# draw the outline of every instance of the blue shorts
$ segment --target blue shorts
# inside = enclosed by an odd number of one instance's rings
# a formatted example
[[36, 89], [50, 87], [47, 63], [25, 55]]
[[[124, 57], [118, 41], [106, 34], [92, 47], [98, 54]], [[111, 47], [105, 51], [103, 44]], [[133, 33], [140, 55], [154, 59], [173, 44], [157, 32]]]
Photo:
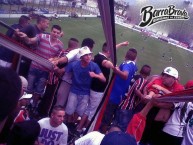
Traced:
[[115, 117], [114, 124], [120, 125], [119, 126], [123, 132], [125, 132], [128, 125], [134, 114], [134, 111], [132, 110], [124, 110], [118, 109], [116, 112]]

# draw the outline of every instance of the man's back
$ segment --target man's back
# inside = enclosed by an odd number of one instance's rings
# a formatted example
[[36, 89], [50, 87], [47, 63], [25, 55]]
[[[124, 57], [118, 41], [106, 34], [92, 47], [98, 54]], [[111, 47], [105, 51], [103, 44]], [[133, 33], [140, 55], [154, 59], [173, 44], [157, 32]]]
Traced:
[[101, 82], [99, 79], [95, 78], [92, 79], [91, 89], [97, 92], [104, 92], [105, 89], [108, 83], [109, 79], [110, 72], [110, 68], [107, 68], [102, 65], [102, 63], [104, 60], [108, 60], [108, 58], [104, 55], [101, 53], [97, 53], [99, 54], [95, 55], [94, 60], [95, 64], [96, 62], [97, 64], [101, 70], [106, 79], [106, 82]]
[[133, 78], [133, 76], [137, 70], [137, 68], [134, 62], [132, 61], [126, 61], [128, 62], [124, 62], [119, 66], [121, 67], [119, 67], [121, 71], [127, 71], [128, 73], [128, 78], [125, 80], [118, 75], [116, 75], [114, 85], [113, 84], [112, 92], [110, 97], [110, 101], [111, 101], [116, 104], [119, 104], [120, 102], [123, 98], [120, 97], [124, 97], [125, 93], [126, 93], [129, 86], [132, 78]]

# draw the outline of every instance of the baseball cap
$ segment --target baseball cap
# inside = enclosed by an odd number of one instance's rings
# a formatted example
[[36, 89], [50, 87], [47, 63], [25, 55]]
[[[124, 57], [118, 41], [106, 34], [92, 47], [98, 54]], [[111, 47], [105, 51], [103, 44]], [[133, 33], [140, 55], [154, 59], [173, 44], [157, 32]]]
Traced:
[[25, 99], [29, 99], [32, 98], [32, 94], [29, 94], [25, 93], [19, 100]]
[[187, 89], [189, 88], [193, 88], [193, 80], [189, 80], [185, 85], [184, 87]]
[[83, 46], [85, 47], [80, 48], [79, 53], [79, 57], [81, 57], [87, 54], [92, 54], [92, 53], [88, 47], [87, 46]]
[[113, 132], [109, 133], [106, 135], [105, 136], [101, 142], [101, 144], [99, 145], [137, 145], [136, 140], [130, 135], [126, 133], [118, 131]]
[[171, 67], [166, 67], [163, 72], [163, 73], [173, 77], [177, 79], [178, 77], [178, 72], [175, 68]]
[[27, 90], [28, 82], [29, 81], [25, 80], [27, 79], [22, 76], [19, 76], [21, 80], [22, 84], [22, 88], [25, 90]]

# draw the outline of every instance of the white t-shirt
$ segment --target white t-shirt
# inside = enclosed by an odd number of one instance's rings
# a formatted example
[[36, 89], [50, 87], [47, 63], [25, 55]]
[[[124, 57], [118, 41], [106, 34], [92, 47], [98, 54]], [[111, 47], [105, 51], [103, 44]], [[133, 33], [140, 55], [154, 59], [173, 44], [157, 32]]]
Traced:
[[91, 132], [82, 137], [75, 141], [75, 145], [100, 145], [101, 142], [105, 135], [100, 133], [101, 132], [94, 131], [92, 132]]
[[163, 131], [171, 135], [178, 137], [183, 137], [183, 129], [186, 124], [186, 122], [185, 121], [189, 112], [189, 111], [193, 109], [193, 103], [189, 102], [187, 105], [187, 109], [185, 114], [181, 122], [180, 120], [180, 116], [182, 107], [184, 106], [184, 102], [179, 102], [181, 103], [176, 103], [175, 105], [175, 109], [173, 113], [170, 117], [166, 124], [165, 125], [163, 129]]
[[186, 127], [186, 131], [182, 142], [182, 145], [193, 145], [193, 116], [188, 122]]
[[[68, 63], [72, 62], [76, 60], [79, 60], [80, 59], [79, 54], [79, 52], [81, 48], [76, 48], [78, 49], [74, 49], [69, 52], [65, 55], [67, 57], [68, 61]], [[66, 81], [67, 83], [72, 84], [72, 73], [70, 72], [65, 72], [65, 73], [62, 78], [62, 80]]]
[[80, 59], [79, 54], [79, 52], [81, 48], [76, 48], [78, 49], [71, 50], [68, 54], [66, 54], [67, 59], [68, 57], [68, 63], [73, 61], [78, 60]]
[[40, 123], [41, 131], [39, 135], [38, 140], [38, 141], [44, 144], [45, 145], [67, 145], [68, 131], [68, 130], [65, 124], [63, 123], [57, 127], [52, 127], [50, 124], [50, 118], [44, 118], [38, 121], [39, 125]]

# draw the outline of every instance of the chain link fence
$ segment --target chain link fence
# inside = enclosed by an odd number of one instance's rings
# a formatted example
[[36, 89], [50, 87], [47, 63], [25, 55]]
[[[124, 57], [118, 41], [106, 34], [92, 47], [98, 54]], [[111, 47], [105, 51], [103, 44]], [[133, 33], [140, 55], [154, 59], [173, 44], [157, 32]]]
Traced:
[[12, 0], [0, 0], [0, 14], [32, 14], [36, 15], [45, 14], [65, 14], [70, 16], [73, 15], [99, 15], [99, 11], [97, 7], [95, 7], [89, 6], [85, 3], [73, 1], [55, 0]]

